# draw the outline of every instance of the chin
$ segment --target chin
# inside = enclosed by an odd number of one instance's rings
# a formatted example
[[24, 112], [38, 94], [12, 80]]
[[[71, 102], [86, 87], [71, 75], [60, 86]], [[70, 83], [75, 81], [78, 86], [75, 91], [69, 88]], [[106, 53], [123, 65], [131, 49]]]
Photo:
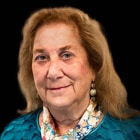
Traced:
[[71, 106], [71, 103], [65, 100], [54, 100], [51, 102], [49, 102], [50, 105], [57, 108], [65, 108]]

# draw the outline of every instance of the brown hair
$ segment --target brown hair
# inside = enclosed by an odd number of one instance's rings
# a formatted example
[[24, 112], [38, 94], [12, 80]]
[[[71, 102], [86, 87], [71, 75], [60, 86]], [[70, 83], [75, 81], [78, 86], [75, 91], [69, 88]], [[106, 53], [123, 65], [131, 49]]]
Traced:
[[67, 24], [71, 25], [77, 28], [82, 45], [85, 49], [87, 53], [88, 59], [91, 66], [96, 72], [96, 76], [95, 85], [96, 83], [97, 96], [96, 98], [98, 103], [102, 106], [104, 111], [109, 113], [114, 116], [120, 118], [126, 118], [132, 115], [134, 113], [128, 114], [123, 113], [129, 108], [127, 101], [127, 94], [126, 90], [117, 73], [115, 70], [110, 50], [104, 33], [103, 32], [101, 25], [98, 21], [89, 17], [90, 16], [79, 9], [69, 7], [58, 7], [54, 8], [45, 8], [38, 10], [31, 14], [31, 15], [27, 20], [23, 29], [23, 39], [20, 46], [19, 55], [19, 66], [18, 77], [20, 89], [23, 94], [25, 98], [28, 106], [19, 113], [25, 113], [33, 111], [42, 106], [42, 102], [38, 96], [35, 86], [33, 78], [32, 69], [31, 67], [32, 63], [32, 49], [35, 35], [38, 28], [43, 25], [48, 24], [61, 22]]

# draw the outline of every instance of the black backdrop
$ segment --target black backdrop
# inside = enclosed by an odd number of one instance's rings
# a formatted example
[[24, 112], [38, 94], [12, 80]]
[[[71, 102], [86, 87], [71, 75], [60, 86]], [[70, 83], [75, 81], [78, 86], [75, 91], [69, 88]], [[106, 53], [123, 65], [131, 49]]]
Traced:
[[134, 1], [131, 2], [131, 0], [123, 3], [118, 1], [109, 2], [107, 1], [105, 2], [101, 0], [48, 0], [42, 0], [26, 1], [24, 0], [20, 1], [16, 1], [6, 1], [1, 5], [1, 15], [0, 19], [1, 31], [0, 29], [1, 37], [1, 51], [0, 55], [1, 59], [1, 91], [0, 98], [1, 96], [0, 107], [1, 107], [0, 114], [0, 133], [6, 124], [13, 119], [20, 115], [15, 112], [19, 108], [24, 108], [25, 104], [24, 100], [20, 92], [17, 81], [17, 69], [18, 63], [17, 61], [19, 46], [21, 38], [21, 30], [26, 18], [30, 15], [33, 11], [43, 7], [66, 6], [73, 6], [81, 9], [90, 14], [94, 18], [100, 21], [104, 27], [105, 31], [112, 53], [114, 60], [114, 64], [118, 73], [119, 74], [127, 89], [128, 93], [128, 98], [129, 104], [138, 109], [140, 109], [139, 94], [139, 75], [140, 77], [139, 68], [139, 64], [140, 54], [138, 50], [140, 46], [139, 23], [139, 9], [140, 5]]

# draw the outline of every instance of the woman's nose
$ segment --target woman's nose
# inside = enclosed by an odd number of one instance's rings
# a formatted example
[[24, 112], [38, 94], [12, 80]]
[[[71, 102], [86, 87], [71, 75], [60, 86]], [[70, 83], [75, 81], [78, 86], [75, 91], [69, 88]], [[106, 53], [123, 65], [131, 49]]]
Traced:
[[62, 77], [63, 75], [61, 64], [58, 60], [52, 60], [54, 61], [50, 61], [48, 69], [47, 78], [51, 80], [56, 80]]

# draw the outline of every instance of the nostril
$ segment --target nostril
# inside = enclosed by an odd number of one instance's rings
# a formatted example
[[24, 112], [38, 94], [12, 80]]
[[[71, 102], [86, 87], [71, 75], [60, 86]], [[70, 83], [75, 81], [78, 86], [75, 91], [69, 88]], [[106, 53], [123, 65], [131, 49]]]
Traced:
[[47, 79], [54, 81], [55, 80], [62, 78], [64, 75], [62, 71], [57, 69], [57, 70], [50, 71], [50, 69], [47, 74]]
[[59, 58], [55, 56], [53, 58], [51, 57], [49, 64], [47, 69], [48, 69], [47, 73], [47, 77], [48, 79], [53, 81], [61, 78], [65, 75], [64, 74], [62, 70], [62, 66], [60, 60], [58, 60]]

